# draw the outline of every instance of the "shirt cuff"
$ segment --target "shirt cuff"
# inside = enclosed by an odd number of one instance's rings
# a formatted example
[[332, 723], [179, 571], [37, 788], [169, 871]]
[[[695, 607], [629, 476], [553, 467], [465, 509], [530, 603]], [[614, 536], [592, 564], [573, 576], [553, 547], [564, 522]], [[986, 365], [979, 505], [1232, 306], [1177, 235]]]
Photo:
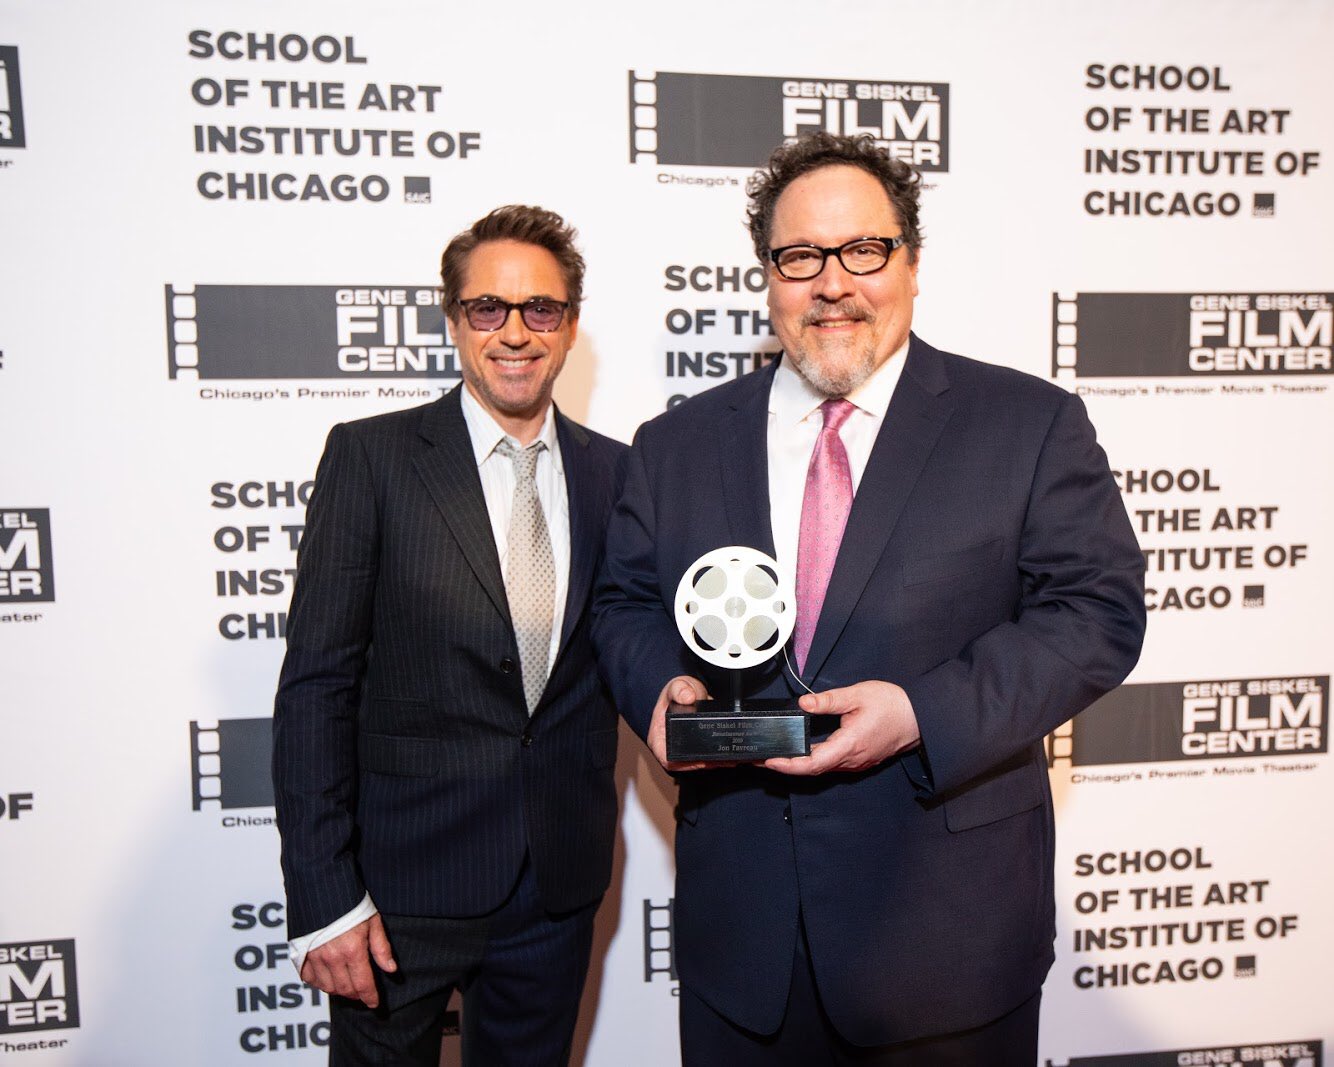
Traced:
[[290, 954], [299, 978], [307, 953], [313, 949], [332, 940], [375, 915], [378, 910], [367, 892], [358, 905], [326, 927], [303, 936], [291, 939], [289, 943]]

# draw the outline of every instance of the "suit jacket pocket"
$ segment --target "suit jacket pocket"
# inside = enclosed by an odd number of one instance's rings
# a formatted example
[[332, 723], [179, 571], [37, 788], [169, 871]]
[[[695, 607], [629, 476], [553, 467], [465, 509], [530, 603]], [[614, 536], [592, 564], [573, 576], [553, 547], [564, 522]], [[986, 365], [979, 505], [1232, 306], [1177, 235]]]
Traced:
[[359, 762], [363, 770], [393, 775], [420, 777], [434, 777], [439, 770], [439, 744], [438, 740], [365, 733], [359, 736]]
[[589, 757], [591, 766], [598, 769], [610, 768], [615, 765], [617, 749], [617, 733], [616, 729], [593, 731], [588, 735]]
[[990, 824], [1033, 809], [1043, 803], [1045, 796], [1044, 783], [1045, 769], [1030, 753], [1026, 752], [1016, 759], [1023, 761], [1011, 760], [996, 772], [944, 801], [945, 822], [950, 831], [959, 832]]
[[906, 561], [904, 568], [904, 584], [908, 586], [964, 575], [998, 563], [1002, 557], [1003, 539], [996, 538], [987, 542], [941, 553], [917, 556]]

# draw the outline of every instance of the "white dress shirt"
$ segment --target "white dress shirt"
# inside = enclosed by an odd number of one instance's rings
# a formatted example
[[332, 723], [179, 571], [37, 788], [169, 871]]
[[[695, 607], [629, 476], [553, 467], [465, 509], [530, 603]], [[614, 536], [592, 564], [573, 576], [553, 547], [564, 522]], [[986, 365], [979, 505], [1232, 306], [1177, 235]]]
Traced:
[[[567, 597], [571, 548], [568, 495], [562, 456], [554, 422], [554, 407], [549, 404], [538, 438], [547, 445], [539, 454], [535, 476], [537, 492], [549, 533], [556, 576], [548, 671], [558, 650]], [[507, 436], [516, 449], [523, 446], [505, 432], [465, 385], [461, 385], [461, 408], [475, 457], [503, 577], [508, 557], [508, 538], [515, 484], [514, 463], [494, 450]], [[307, 952], [343, 934], [378, 912], [368, 892], [358, 905], [326, 927], [288, 942], [292, 960], [299, 976]]]
[[[819, 406], [828, 398], [818, 394], [786, 356], [779, 362], [769, 394], [767, 444], [770, 517], [777, 562], [785, 573], [794, 577], [796, 570], [801, 516], [808, 466], [824, 420]], [[839, 431], [849, 462], [854, 498], [905, 363], [907, 342], [862, 384], [845, 398], [856, 407]]]

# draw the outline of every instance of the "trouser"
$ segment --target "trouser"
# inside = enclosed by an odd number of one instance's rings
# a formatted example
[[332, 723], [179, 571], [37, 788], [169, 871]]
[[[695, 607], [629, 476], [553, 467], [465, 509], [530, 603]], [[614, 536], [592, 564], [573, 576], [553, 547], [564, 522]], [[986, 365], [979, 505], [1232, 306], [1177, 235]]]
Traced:
[[464, 1067], [559, 1067], [567, 1063], [582, 989], [589, 963], [596, 902], [571, 913], [553, 916], [543, 910], [531, 864], [526, 862], [513, 892], [497, 910], [479, 918], [457, 919], [381, 915], [399, 968], [392, 975], [375, 970], [382, 1003], [373, 1011], [354, 999], [330, 998], [331, 1041], [330, 1067], [437, 1067], [450, 995], [459, 988], [463, 999], [462, 1046]]

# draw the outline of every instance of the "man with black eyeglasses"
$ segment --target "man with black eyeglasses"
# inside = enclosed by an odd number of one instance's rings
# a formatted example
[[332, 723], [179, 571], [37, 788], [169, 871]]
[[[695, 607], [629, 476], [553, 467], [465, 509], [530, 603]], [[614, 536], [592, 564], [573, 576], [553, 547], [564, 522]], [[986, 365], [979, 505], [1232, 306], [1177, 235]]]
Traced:
[[[1032, 1067], [1037, 1057], [1039, 990], [1053, 959], [1053, 811], [1042, 738], [1123, 679], [1137, 661], [1144, 628], [1143, 561], [1104, 455], [1079, 399], [1046, 381], [936, 350], [910, 332], [920, 256], [919, 176], [870, 140], [819, 134], [779, 148], [749, 185], [751, 238], [768, 274], [768, 309], [784, 353], [776, 364], [688, 400], [639, 429], [608, 536], [607, 564], [595, 595], [594, 630], [601, 666], [624, 716], [679, 783], [674, 931], [683, 1058], [687, 1067], [858, 1065], [862, 1067]], [[795, 577], [796, 621], [791, 650], [745, 677], [746, 696], [791, 700], [813, 714], [811, 754], [727, 767], [666, 760], [665, 706], [728, 692], [728, 682], [687, 652], [670, 613], [679, 579], [703, 553], [732, 544], [760, 549]]]
[[590, 956], [594, 912], [609, 882], [615, 817], [616, 717], [594, 667], [587, 607], [607, 520], [622, 477], [626, 447], [571, 422], [552, 405], [552, 388], [576, 336], [584, 269], [570, 226], [540, 207], [507, 206], [494, 211], [451, 240], [442, 257], [442, 303], [462, 365], [463, 385], [427, 406], [334, 426], [318, 470], [302, 543], [274, 719], [274, 780], [293, 956], [302, 979], [332, 994], [330, 1064], [438, 1064], [449, 995], [463, 991], [463, 1062], [471, 1067], [565, 1064]]

